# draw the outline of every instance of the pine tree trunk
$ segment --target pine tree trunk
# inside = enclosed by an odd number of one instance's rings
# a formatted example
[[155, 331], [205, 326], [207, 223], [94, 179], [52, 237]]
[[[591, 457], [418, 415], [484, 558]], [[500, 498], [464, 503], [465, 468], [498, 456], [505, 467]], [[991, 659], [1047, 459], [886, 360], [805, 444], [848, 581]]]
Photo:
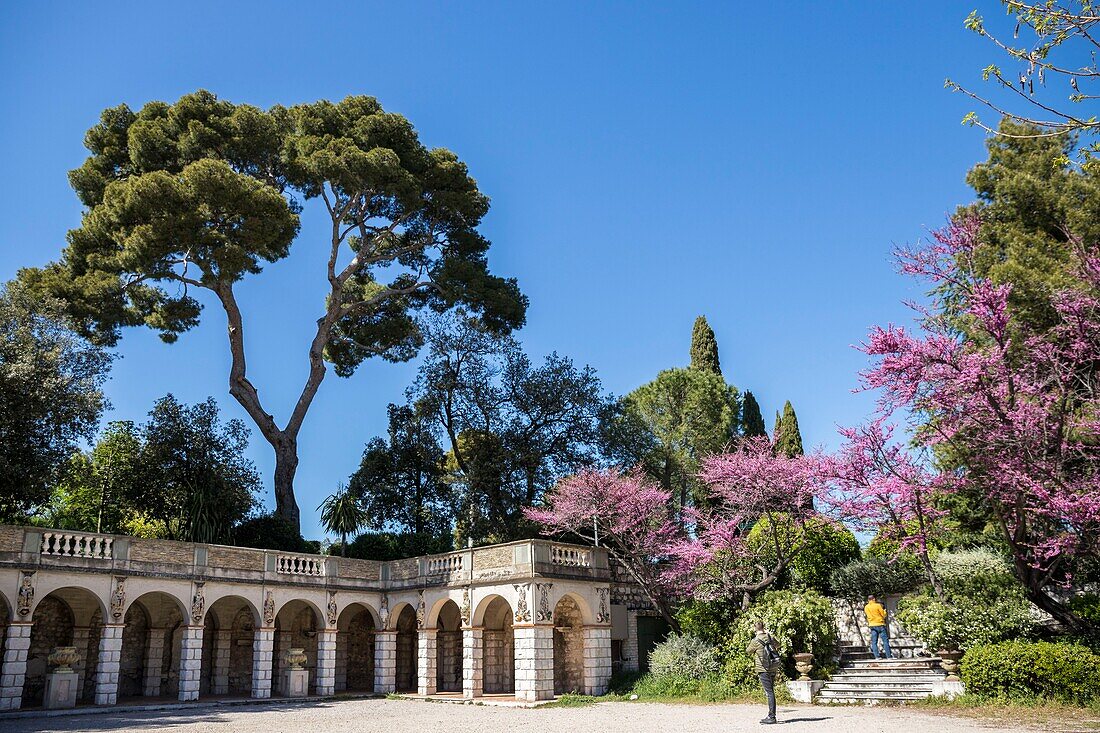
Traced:
[[274, 492], [276, 503], [276, 514], [291, 524], [296, 530], [300, 531], [300, 512], [295, 497], [293, 483], [298, 463], [296, 439], [289, 439], [283, 435], [280, 440], [273, 444], [276, 460], [274, 479]]

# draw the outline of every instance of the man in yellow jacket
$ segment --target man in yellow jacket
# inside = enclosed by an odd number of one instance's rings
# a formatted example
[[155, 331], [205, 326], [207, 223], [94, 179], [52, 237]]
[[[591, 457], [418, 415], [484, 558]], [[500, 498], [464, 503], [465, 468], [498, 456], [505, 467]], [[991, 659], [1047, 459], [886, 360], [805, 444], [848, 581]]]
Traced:
[[879, 644], [880, 640], [884, 659], [892, 659], [887, 621], [887, 612], [884, 606], [876, 599], [875, 595], [870, 595], [864, 610], [871, 636], [870, 649], [875, 659], [880, 659]]

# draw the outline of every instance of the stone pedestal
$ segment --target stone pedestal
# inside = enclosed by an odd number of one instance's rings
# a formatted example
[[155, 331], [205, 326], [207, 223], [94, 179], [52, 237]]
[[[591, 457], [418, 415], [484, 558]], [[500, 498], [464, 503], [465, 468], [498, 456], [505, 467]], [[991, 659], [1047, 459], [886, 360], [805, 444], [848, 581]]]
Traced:
[[554, 698], [553, 626], [516, 626], [513, 631], [515, 642], [515, 664], [516, 668], [515, 691], [517, 699], [527, 702], [533, 702]]
[[31, 623], [12, 623], [7, 627], [4, 644], [3, 662], [0, 666], [0, 710], [15, 710], [21, 707], [22, 690], [24, 685], [32, 625]]
[[374, 693], [389, 694], [396, 692], [396, 645], [397, 633], [393, 631], [377, 631], [375, 637], [375, 670]]
[[954, 699], [965, 692], [964, 684], [958, 680], [951, 680], [941, 677], [932, 683], [932, 695], [938, 697], [944, 697], [948, 699]]
[[179, 676], [179, 701], [185, 701], [198, 700], [200, 687], [201, 665], [204, 626], [186, 626], [183, 631], [181, 646], [181, 654]]
[[611, 634], [611, 627], [604, 625], [584, 627], [584, 694], [594, 696], [606, 694], [612, 671]]
[[281, 687], [283, 697], [299, 698], [308, 696], [309, 684], [309, 671], [305, 669], [287, 669], [282, 672]]
[[421, 629], [418, 633], [418, 695], [436, 695], [437, 687], [437, 629], [431, 629]]
[[48, 709], [59, 709], [72, 708], [76, 706], [79, 687], [79, 675], [75, 670], [65, 672], [55, 672], [46, 674], [46, 680], [43, 706]]
[[469, 699], [479, 697], [483, 695], [484, 663], [483, 628], [463, 628], [462, 634], [463, 675], [462, 684], [463, 697]]
[[257, 628], [254, 633], [253, 652], [252, 684], [251, 697], [258, 699], [271, 698], [274, 637], [274, 628]]
[[337, 635], [336, 629], [318, 631], [317, 638], [317, 658], [316, 695], [330, 696], [335, 693], [335, 674]]
[[820, 690], [824, 685], [824, 681], [818, 680], [795, 680], [786, 682], [787, 688], [791, 696], [795, 701], [803, 703], [812, 703]]
[[114, 705], [117, 701], [117, 696], [123, 632], [125, 625], [107, 624], [102, 627], [100, 639], [98, 664], [96, 670], [95, 705]]

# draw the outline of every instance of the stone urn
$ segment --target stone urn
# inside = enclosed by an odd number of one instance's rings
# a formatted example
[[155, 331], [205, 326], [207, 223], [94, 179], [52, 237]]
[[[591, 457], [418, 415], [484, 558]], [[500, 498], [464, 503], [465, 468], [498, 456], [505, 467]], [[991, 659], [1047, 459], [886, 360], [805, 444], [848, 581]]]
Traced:
[[55, 672], [60, 673], [72, 673], [72, 666], [78, 662], [80, 658], [75, 646], [59, 646], [47, 657], [47, 663], [56, 667]]
[[804, 681], [808, 681], [811, 679], [809, 675], [813, 668], [813, 663], [814, 655], [811, 653], [798, 653], [793, 655], [795, 660], [795, 668], [800, 674], [799, 680]]
[[960, 680], [958, 674], [960, 667], [959, 663], [964, 653], [957, 650], [948, 650], [944, 649], [938, 651], [937, 654], [941, 661], [941, 666], [947, 674], [946, 681], [956, 682]]
[[302, 665], [308, 660], [304, 648], [292, 648], [283, 653], [283, 662], [292, 670], [299, 670], [303, 669]]

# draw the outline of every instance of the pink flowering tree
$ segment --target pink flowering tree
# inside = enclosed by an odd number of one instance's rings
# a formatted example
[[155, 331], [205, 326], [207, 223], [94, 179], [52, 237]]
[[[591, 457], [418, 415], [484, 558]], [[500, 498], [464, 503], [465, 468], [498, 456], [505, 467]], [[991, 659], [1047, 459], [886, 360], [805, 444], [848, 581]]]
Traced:
[[937, 297], [929, 308], [920, 309], [922, 330], [915, 333], [901, 327], [875, 328], [861, 348], [875, 361], [862, 376], [866, 388], [880, 391], [879, 415], [908, 415], [922, 445], [960, 458], [955, 481], [979, 492], [992, 507], [1013, 556], [1013, 566], [1031, 601], [1072, 629], [1088, 626], [1057, 599], [1050, 587], [1067, 581], [1082, 560], [1096, 557], [1100, 551], [1100, 280], [1100, 264], [1095, 245], [1078, 242], [1081, 264], [1080, 288], [1054, 296], [1058, 325], [1039, 333], [1013, 317], [1009, 304], [1010, 286], [973, 276], [966, 268], [979, 237], [979, 220], [962, 216], [935, 234], [932, 243], [899, 252], [902, 272], [928, 281], [936, 293], [952, 292], [952, 303]]
[[[768, 439], [762, 437], [744, 440], [738, 451], [704, 459], [700, 478], [707, 488], [710, 500], [707, 509], [692, 513], [694, 537], [682, 539], [674, 549], [676, 559], [670, 570], [682, 591], [702, 600], [741, 598], [742, 607], [747, 607], [755, 596], [775, 583], [806, 544], [809, 530], [816, 524], [830, 521], [812, 508], [825, 487], [819, 456], [788, 457], [776, 454]], [[761, 531], [750, 538], [750, 531], [758, 521]]]
[[587, 542], [605, 547], [609, 553], [635, 580], [664, 619], [677, 631], [680, 625], [670, 609], [675, 589], [668, 579], [667, 566], [673, 550], [679, 543], [679, 529], [669, 510], [671, 494], [652, 482], [639, 468], [623, 473], [612, 470], [586, 469], [561, 481], [546, 496], [544, 508], [530, 508], [524, 511], [527, 518], [541, 525], [546, 535], [573, 535]]
[[946, 512], [937, 507], [936, 499], [954, 489], [950, 475], [932, 471], [914, 459], [914, 455], [892, 439], [894, 429], [881, 414], [867, 424], [852, 428], [841, 428], [840, 433], [847, 441], [837, 453], [823, 460], [823, 472], [828, 476], [831, 486], [824, 500], [841, 518], [858, 529], [879, 531], [883, 537], [895, 541], [901, 551], [910, 551], [919, 559], [937, 596], [943, 598], [943, 590], [930, 561], [929, 538]]

